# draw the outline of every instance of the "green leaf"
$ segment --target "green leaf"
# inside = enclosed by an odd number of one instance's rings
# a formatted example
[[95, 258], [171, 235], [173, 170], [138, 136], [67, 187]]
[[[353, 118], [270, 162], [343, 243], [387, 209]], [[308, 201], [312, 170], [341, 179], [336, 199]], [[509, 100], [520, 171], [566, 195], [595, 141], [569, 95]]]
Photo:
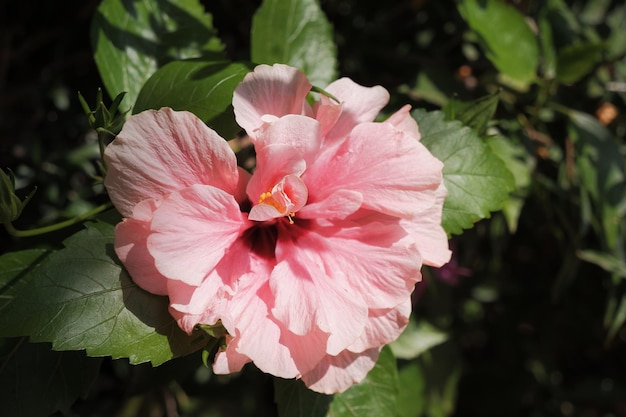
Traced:
[[445, 121], [443, 112], [427, 112], [423, 110], [416, 110], [412, 114], [418, 123], [422, 137], [421, 141], [434, 155], [444, 163], [443, 173], [448, 195], [444, 203], [442, 225], [448, 234], [459, 234], [464, 229], [471, 228], [478, 220], [489, 217], [491, 212], [501, 209], [509, 194], [514, 189], [514, 178], [505, 165], [474, 132], [457, 121]]
[[65, 248], [49, 255], [38, 265], [19, 278], [20, 290], [8, 292], [9, 299], [3, 307], [0, 317], [0, 337], [30, 336], [32, 342], [52, 342], [54, 350], [86, 350], [89, 356], [111, 356], [115, 358], [129, 358], [131, 363], [151, 362], [158, 365], [174, 357], [190, 353], [202, 347], [204, 343], [201, 336], [189, 336], [180, 330], [168, 312], [168, 298], [147, 293], [135, 285], [122, 267], [113, 252], [114, 225], [98, 221], [94, 223], [87, 223], [87, 228], [65, 240]]
[[619, 139], [613, 136], [610, 131], [592, 116], [578, 111], [567, 110], [571, 122], [568, 131], [575, 145], [577, 172], [577, 179], [580, 185], [583, 198], [588, 197], [592, 203], [593, 225], [604, 243], [605, 247], [616, 248], [620, 233], [626, 227], [623, 208], [626, 204], [626, 165], [621, 152]]
[[27, 342], [25, 337], [18, 339], [4, 339], [5, 344], [0, 349], [0, 388], [0, 400], [3, 415], [18, 417], [48, 416], [56, 411], [66, 412], [70, 407], [80, 396], [84, 395], [99, 373], [101, 358], [87, 358], [83, 352], [58, 352], [52, 351], [49, 344], [32, 344]]
[[249, 65], [241, 63], [232, 63], [224, 61], [216, 62], [193, 60], [187, 61], [175, 61], [166, 65], [147, 80], [138, 97], [134, 109], [134, 113], [149, 109], [158, 109], [162, 107], [170, 107], [176, 110], [186, 110], [192, 112], [228, 140], [232, 138], [240, 129], [235, 123], [232, 105], [233, 91], [251, 69]]
[[458, 383], [461, 373], [461, 359], [458, 350], [454, 344], [449, 342], [436, 347], [426, 355], [421, 356], [417, 362], [419, 365], [417, 371], [425, 382], [425, 387], [423, 397], [425, 404], [425, 415], [432, 417], [445, 417], [449, 416], [454, 412], [456, 401]]
[[515, 192], [511, 194], [509, 198], [505, 203], [503, 207], [503, 213], [506, 219], [508, 228], [511, 233], [515, 233], [517, 229], [519, 217], [531, 184], [531, 177], [536, 161], [521, 144], [503, 136], [494, 136], [487, 139], [486, 142], [494, 153], [502, 160], [513, 175], [515, 186]]
[[446, 341], [449, 337], [446, 333], [441, 331], [422, 319], [417, 324], [412, 316], [407, 327], [397, 340], [389, 345], [396, 358], [403, 359], [413, 359], [432, 348]]
[[539, 58], [538, 46], [536, 36], [528, 25], [523, 15], [514, 8], [498, 0], [460, 0], [458, 7], [459, 11], [472, 30], [478, 34], [486, 56], [503, 75], [519, 83], [527, 84], [535, 80]]
[[588, 42], [578, 42], [558, 50], [556, 78], [560, 82], [568, 84], [573, 84], [592, 71], [602, 58], [602, 54], [605, 48], [604, 43]]
[[485, 96], [471, 102], [462, 102], [455, 100], [450, 101], [444, 110], [448, 115], [450, 120], [459, 120], [465, 125], [471, 128], [477, 133], [480, 138], [486, 135], [487, 128], [496, 111], [499, 99], [499, 91]]
[[279, 378], [274, 378], [274, 399], [277, 405], [279, 417], [326, 417], [333, 396], [322, 394], [312, 391], [305, 386], [302, 380], [287, 380]]
[[253, 18], [251, 36], [251, 59], [258, 64], [267, 64], [282, 63], [298, 67], [306, 74], [313, 85], [324, 87], [337, 78], [337, 69], [336, 47], [333, 40], [333, 33], [332, 28], [316, 0], [265, 0]]
[[100, 4], [92, 22], [91, 37], [96, 63], [105, 86], [110, 96], [115, 97], [123, 91], [128, 92], [121, 105], [122, 110], [126, 110], [133, 105], [144, 82], [160, 67], [173, 60], [200, 58], [223, 59], [223, 46], [213, 26], [211, 16], [206, 14], [199, 0], [179, 0], [175, 1], [159, 0], [127, 1], [123, 0], [105, 0]]
[[398, 399], [398, 417], [417, 417], [422, 416], [426, 405], [425, 391], [427, 381], [424, 380], [424, 376], [419, 367], [418, 363], [414, 361], [401, 368], [398, 373], [399, 377], [399, 387], [400, 387]]
[[384, 347], [376, 364], [363, 381], [344, 392], [335, 396], [330, 408], [329, 417], [392, 417], [396, 416], [399, 386], [396, 362], [390, 347]]
[[545, 5], [541, 9], [538, 18], [539, 39], [541, 48], [541, 65], [542, 73], [544, 78], [550, 80], [554, 78], [556, 74], [556, 51], [553, 36], [553, 30], [548, 17], [549, 9]]
[[600, 267], [606, 271], [619, 276], [622, 278], [626, 278], [626, 261], [615, 256], [609, 253], [591, 250], [581, 250], [577, 252], [577, 256], [581, 259], [594, 264]]
[[30, 249], [21, 251], [7, 253], [0, 256], [0, 312], [2, 312], [6, 306], [12, 299], [17, 292], [21, 289], [24, 284], [23, 277], [44, 260], [50, 253], [48, 250], [40, 249]]
[[[58, 410], [65, 411], [85, 392], [98, 373], [100, 360], [86, 357], [83, 352], [53, 352], [48, 344], [30, 344], [24, 337], [14, 339], [0, 339], [0, 387], [0, 404], [2, 404], [2, 412], [9, 416], [25, 417], [48, 415]], [[0, 315], [4, 315], [5, 308], [12, 299], [23, 287], [24, 277], [50, 254], [48, 250], [32, 249], [16, 252], [10, 252], [0, 256]]]

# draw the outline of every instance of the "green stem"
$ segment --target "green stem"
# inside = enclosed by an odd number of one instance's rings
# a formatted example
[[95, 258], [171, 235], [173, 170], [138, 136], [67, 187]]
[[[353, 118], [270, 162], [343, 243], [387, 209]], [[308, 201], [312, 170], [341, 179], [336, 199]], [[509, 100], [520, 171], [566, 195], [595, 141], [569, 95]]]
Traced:
[[26, 230], [18, 230], [9, 222], [5, 222], [4, 226], [8, 233], [16, 237], [30, 237], [52, 232], [80, 223], [87, 219], [112, 207], [112, 203], [108, 202], [99, 206], [88, 212], [74, 218], [54, 224], [38, 228]]

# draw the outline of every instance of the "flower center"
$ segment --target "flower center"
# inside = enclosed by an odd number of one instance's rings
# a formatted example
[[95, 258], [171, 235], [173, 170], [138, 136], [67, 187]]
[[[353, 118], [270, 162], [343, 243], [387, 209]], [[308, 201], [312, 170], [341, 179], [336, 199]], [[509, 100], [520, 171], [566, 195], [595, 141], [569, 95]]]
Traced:
[[298, 176], [294, 175], [288, 175], [284, 177], [269, 190], [260, 194], [257, 204], [251, 208], [248, 219], [256, 221], [265, 221], [281, 217], [287, 217], [290, 224], [294, 223], [293, 217], [295, 217], [296, 212], [302, 208], [306, 203], [308, 196], [308, 191], [306, 186]]
[[293, 217], [295, 217], [295, 211], [288, 211], [287, 206], [292, 204], [288, 196], [283, 192], [279, 199], [279, 200], [283, 202], [287, 202], [287, 205], [285, 205], [274, 198], [272, 192], [268, 191], [261, 194], [257, 204], [265, 204], [275, 208], [279, 212], [288, 214], [284, 214], [289, 220], [289, 224], [294, 224]]

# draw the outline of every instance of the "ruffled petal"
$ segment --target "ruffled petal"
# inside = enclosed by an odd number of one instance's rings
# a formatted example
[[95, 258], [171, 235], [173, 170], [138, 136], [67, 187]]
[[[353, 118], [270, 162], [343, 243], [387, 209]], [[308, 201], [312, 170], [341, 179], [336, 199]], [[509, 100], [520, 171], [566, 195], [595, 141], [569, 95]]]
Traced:
[[398, 129], [403, 131], [414, 137], [415, 139], [420, 140], [421, 136], [418, 125], [414, 118], [410, 115], [411, 105], [405, 105], [399, 110], [390, 116], [385, 122], [391, 124]]
[[146, 291], [159, 295], [167, 295], [167, 279], [157, 270], [153, 256], [149, 252], [147, 246], [147, 240], [150, 233], [150, 223], [152, 218], [152, 214], [156, 208], [158, 203], [154, 200], [145, 200], [137, 205], [133, 213], [135, 217], [123, 219], [116, 227], [114, 247], [117, 255], [124, 265], [134, 282]]
[[231, 336], [227, 336], [227, 345], [226, 349], [220, 349], [216, 354], [213, 365], [213, 372], [216, 374], [228, 374], [241, 371], [241, 370], [245, 364], [252, 360], [245, 355], [238, 352], [238, 341]]
[[406, 301], [394, 308], [390, 309], [371, 309], [368, 315], [368, 319], [362, 334], [353, 344], [348, 347], [348, 350], [356, 353], [388, 344], [396, 340], [404, 330], [408, 324], [411, 311], [411, 300], [408, 295]]
[[361, 295], [361, 291], [354, 291], [354, 287], [349, 284], [347, 274], [352, 274], [352, 264], [344, 264], [334, 269], [328, 268], [325, 262], [329, 257], [334, 257], [331, 246], [327, 245], [326, 239], [320, 237], [309, 231], [298, 233], [295, 225], [280, 226], [290, 231], [279, 232], [279, 239], [276, 246], [277, 264], [270, 278], [270, 285], [276, 301], [271, 313], [292, 332], [299, 335], [306, 335], [316, 327], [329, 334], [326, 351], [330, 354], [337, 354], [351, 344], [361, 333], [367, 317], [367, 306]]
[[256, 137], [255, 131], [262, 127], [264, 123], [261, 118], [265, 115], [272, 115], [279, 117], [289, 114], [305, 114], [306, 96], [311, 88], [311, 84], [303, 73], [296, 68], [280, 64], [276, 64], [272, 66], [260, 65], [255, 68], [253, 72], [249, 73], [234, 91], [233, 104], [236, 120], [239, 125], [244, 128], [251, 138]]
[[357, 191], [345, 190], [337, 190], [322, 200], [314, 203], [308, 204], [298, 212], [298, 218], [313, 219], [343, 219], [357, 211], [362, 206], [363, 200], [363, 195]]
[[228, 249], [249, 225], [233, 196], [217, 188], [204, 185], [195, 185], [173, 193], [163, 201], [154, 214], [151, 229], [152, 233], [148, 239], [148, 248], [155, 260], [157, 269], [168, 278], [182, 281], [190, 285], [199, 286], [221, 260]]
[[346, 350], [335, 356], [328, 355], [313, 369], [309, 372], [302, 375], [302, 379], [309, 389], [322, 393], [329, 394], [342, 392], [348, 389], [354, 384], [362, 381], [374, 366], [380, 353], [381, 348], [375, 348], [359, 353], [351, 352]]
[[[332, 223], [325, 227], [317, 227], [294, 238], [292, 243], [279, 240], [277, 247], [277, 259], [286, 258], [291, 263], [300, 262], [306, 271], [292, 271], [296, 277], [306, 277], [308, 272], [314, 277], [317, 290], [306, 288], [302, 289], [300, 294], [288, 294], [285, 296], [300, 300], [305, 296], [323, 298], [318, 280], [329, 286], [339, 283], [349, 289], [349, 297], [355, 298], [344, 305], [346, 309], [355, 301], [364, 302], [369, 309], [392, 308], [405, 301], [420, 278], [421, 257], [411, 238], [399, 224], [398, 220], [380, 215], [373, 214], [357, 219], [353, 217]], [[345, 311], [336, 311], [335, 315], [348, 317]], [[291, 285], [291, 280], [284, 279], [275, 281]], [[293, 308], [305, 308], [304, 302], [300, 301], [299, 305]], [[293, 286], [306, 285], [299, 282]], [[313, 298], [315, 303], [321, 302]]]
[[436, 190], [436, 200], [434, 204], [410, 219], [402, 219], [401, 224], [413, 238], [425, 265], [440, 267], [448, 262], [452, 254], [449, 248], [449, 244], [447, 235], [441, 224], [443, 206], [447, 191], [443, 182]]
[[354, 127], [361, 123], [374, 121], [376, 117], [389, 100], [389, 94], [386, 89], [380, 86], [368, 87], [361, 86], [348, 78], [341, 78], [328, 86], [325, 90], [338, 99], [341, 103], [341, 113], [331, 129], [323, 129], [328, 131], [326, 138], [327, 143], [342, 139], [350, 133]]
[[108, 168], [104, 183], [113, 203], [124, 217], [130, 217], [134, 206], [142, 200], [161, 198], [174, 191], [182, 189], [194, 184], [202, 184], [211, 185], [233, 194], [237, 188], [238, 174], [235, 155], [225, 141], [193, 114], [188, 112], [177, 112], [167, 107], [157, 111], [149, 110], [133, 116], [126, 123], [116, 138], [105, 150], [104, 158]]
[[415, 138], [387, 123], [364, 123], [357, 126], [340, 146], [333, 147], [318, 158], [313, 165], [308, 167], [302, 177], [309, 190], [309, 203], [315, 203], [323, 200], [336, 191], [342, 189], [360, 192], [363, 196], [363, 207], [393, 216], [409, 218], [435, 204], [435, 191], [442, 181], [442, 172], [443, 164], [438, 160]]
[[314, 119], [309, 117], [298, 115], [286, 115], [279, 118], [274, 118], [270, 123], [266, 123], [257, 131], [254, 143], [257, 151], [268, 145], [279, 144], [283, 144], [288, 145], [297, 150], [305, 161], [310, 162], [318, 152], [321, 146], [322, 138], [320, 124]]
[[236, 352], [250, 358], [261, 371], [283, 378], [293, 378], [299, 375], [299, 371], [291, 355], [288, 347], [280, 343], [281, 333], [281, 327], [270, 318], [268, 304], [272, 302], [272, 296], [265, 275], [249, 275], [240, 286], [229, 306], [228, 311], [222, 320], [223, 325], [233, 337], [236, 342]]

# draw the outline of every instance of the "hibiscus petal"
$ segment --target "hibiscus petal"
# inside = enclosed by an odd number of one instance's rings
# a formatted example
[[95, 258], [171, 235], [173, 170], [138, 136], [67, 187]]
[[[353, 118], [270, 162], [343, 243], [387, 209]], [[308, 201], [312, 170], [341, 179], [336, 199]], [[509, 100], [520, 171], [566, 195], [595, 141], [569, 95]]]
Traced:
[[411, 301], [408, 295], [407, 300], [395, 308], [389, 309], [371, 309], [368, 315], [368, 319], [362, 334], [348, 349], [353, 352], [362, 352], [369, 349], [385, 345], [396, 340], [405, 329], [409, 321], [409, 316], [411, 312]]
[[238, 180], [238, 173], [235, 155], [225, 141], [193, 114], [188, 112], [177, 112], [167, 107], [157, 111], [149, 110], [133, 116], [126, 123], [114, 141], [106, 148], [104, 156], [108, 169], [104, 182], [112, 202], [124, 217], [130, 217], [134, 206], [141, 201], [152, 198], [159, 198], [177, 190], [196, 184], [212, 185], [232, 194], [236, 191]]
[[114, 247], [117, 255], [125, 266], [134, 282], [143, 289], [151, 293], [159, 295], [167, 295], [167, 279], [157, 269], [155, 265], [155, 260], [148, 250], [147, 245], [147, 240], [150, 233], [150, 223], [143, 221], [130, 218], [124, 220], [116, 226]]
[[303, 114], [306, 96], [311, 88], [311, 84], [303, 73], [296, 68], [280, 64], [276, 64], [272, 66], [262, 65], [255, 67], [254, 71], [248, 74], [235, 90], [233, 97], [233, 105], [236, 119], [238, 124], [243, 127], [251, 138], [256, 137], [255, 131], [263, 126], [262, 116], [267, 114], [279, 117], [289, 114]]
[[415, 138], [387, 123], [363, 123], [354, 128], [347, 139], [339, 146], [331, 148], [317, 159], [313, 165], [308, 167], [302, 177], [309, 190], [309, 202], [314, 203], [323, 200], [337, 190], [342, 189], [360, 192], [363, 196], [363, 207], [393, 216], [409, 218], [435, 204], [435, 191], [442, 181], [442, 163], [438, 160]]
[[198, 286], [222, 259], [226, 251], [249, 225], [233, 196], [217, 188], [204, 185], [196, 185], [173, 193], [163, 201], [155, 212], [151, 227], [152, 233], [148, 239], [148, 249], [155, 259], [157, 269], [168, 278], [182, 281], [188, 284]]
[[252, 360], [245, 355], [238, 352], [237, 339], [227, 336], [228, 345], [226, 349], [220, 349], [216, 354], [213, 365], [213, 372], [216, 374], [228, 374], [241, 371], [241, 370], [245, 364]]
[[247, 190], [247, 194], [249, 199], [253, 204], [257, 204], [262, 194], [271, 191], [276, 184], [288, 175], [300, 176], [306, 168], [306, 163], [301, 154], [294, 147], [284, 144], [272, 144], [257, 150], [257, 167], [254, 174], [248, 183]]
[[297, 150], [303, 159], [310, 162], [320, 149], [322, 138], [320, 124], [314, 119], [309, 117], [298, 115], [286, 115], [282, 117], [277, 118], [270, 123], [266, 123], [256, 134], [255, 147], [258, 150], [270, 144], [282, 144], [289, 145]]
[[436, 201], [434, 205], [426, 209], [410, 219], [402, 219], [401, 224], [414, 239], [416, 245], [425, 265], [439, 267], [447, 263], [450, 259], [452, 253], [449, 248], [448, 238], [446, 233], [441, 226], [442, 214], [442, 209], [447, 192], [443, 182], [436, 191]]
[[363, 202], [363, 197], [361, 193], [349, 190], [337, 190], [321, 201], [309, 204], [303, 207], [298, 213], [298, 218], [313, 219], [325, 218], [326, 219], [343, 219], [357, 211], [361, 206]]
[[[360, 85], [348, 78], [341, 78], [328, 86], [325, 90], [338, 99], [341, 103], [341, 113], [334, 125], [327, 134], [326, 141], [331, 142], [344, 138], [356, 126], [361, 123], [368, 122], [372, 122], [389, 100], [389, 93], [382, 86], [366, 87]], [[328, 130], [324, 124], [324, 131]]]
[[134, 282], [145, 290], [154, 294], [167, 295], [167, 279], [156, 269], [154, 257], [149, 253], [147, 246], [147, 240], [150, 233], [150, 224], [153, 214], [159, 203], [154, 200], [144, 200], [133, 209], [133, 218], [126, 218], [116, 226], [114, 247], [117, 255], [124, 265]]
[[416, 121], [410, 114], [411, 106], [409, 105], [405, 105], [399, 110], [390, 116], [385, 122], [391, 124], [398, 129], [403, 131], [414, 137], [417, 141], [421, 139], [421, 135]]
[[[235, 294], [239, 280], [249, 274], [254, 274], [259, 264], [267, 261], [251, 253], [247, 242], [243, 239], [238, 239], [227, 250], [219, 263], [207, 276], [199, 286], [193, 286], [177, 280], [168, 280], [168, 292], [170, 300], [170, 310], [172, 314], [178, 321], [181, 328], [188, 332], [192, 331], [197, 324], [214, 324], [225, 315], [228, 310], [228, 304]], [[264, 269], [269, 276], [270, 266], [265, 266]]]
[[293, 378], [300, 374], [288, 347], [280, 343], [281, 333], [281, 327], [269, 317], [268, 304], [272, 302], [272, 297], [267, 284], [266, 275], [258, 273], [256, 276], [252, 274], [246, 277], [229, 306], [228, 312], [223, 318], [223, 325], [236, 341], [236, 352], [252, 359], [257, 367], [264, 372], [283, 378]]
[[[286, 240], [279, 240], [277, 247], [277, 259], [286, 258], [292, 263], [299, 262], [315, 277], [316, 290], [320, 298], [326, 297], [318, 282], [334, 285], [345, 279], [351, 298], [358, 299], [370, 308], [392, 308], [405, 301], [420, 278], [421, 258], [412, 240], [394, 218], [374, 214], [356, 220], [352, 218], [322, 227], [310, 228], [309, 232], [297, 236], [293, 243]], [[305, 296], [311, 297], [311, 289], [303, 288], [300, 294], [289, 294], [285, 296], [300, 300]], [[291, 280], [275, 280], [286, 285], [293, 285]], [[333, 313], [338, 316], [349, 317], [345, 311]], [[293, 271], [296, 277], [302, 276], [303, 271]], [[299, 305], [292, 308], [305, 308], [307, 305]], [[350, 307], [354, 301], [350, 301], [344, 308]], [[286, 304], [290, 298], [285, 298]], [[305, 285], [298, 282], [296, 285]]]
[[[282, 239], [280, 231], [276, 249], [278, 263], [272, 272], [270, 279], [270, 285], [275, 298], [275, 305], [271, 313], [294, 334], [305, 335], [317, 326], [329, 334], [327, 349], [328, 354], [337, 354], [353, 342], [361, 333], [367, 317], [367, 307], [360, 293], [355, 291], [349, 284], [346, 275], [351, 273], [352, 264], [344, 264], [338, 269], [325, 269], [324, 257], [333, 256], [323, 239], [309, 239], [310, 233], [293, 234]], [[291, 232], [295, 230], [296, 225], [287, 225]]]
[[322, 393], [331, 394], [342, 392], [349, 388], [354, 384], [363, 380], [367, 374], [374, 366], [380, 353], [381, 348], [375, 348], [359, 353], [350, 352], [346, 350], [335, 356], [326, 356], [314, 369], [307, 373], [302, 375], [302, 379], [309, 389]]

